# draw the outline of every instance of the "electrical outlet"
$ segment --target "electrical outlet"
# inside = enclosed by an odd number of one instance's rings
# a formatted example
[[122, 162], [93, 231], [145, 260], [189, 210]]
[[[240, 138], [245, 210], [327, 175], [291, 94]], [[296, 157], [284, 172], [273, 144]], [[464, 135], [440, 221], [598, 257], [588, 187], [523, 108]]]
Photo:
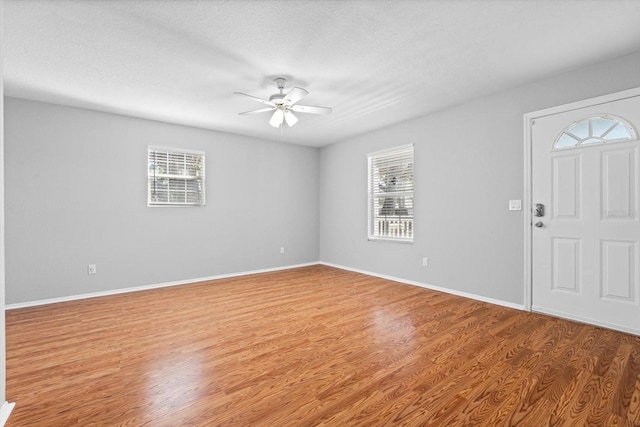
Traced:
[[429, 259], [426, 257], [425, 256], [422, 260], [422, 266], [424, 267], [428, 267], [429, 265]]
[[89, 275], [93, 275], [96, 274], [97, 270], [96, 269], [96, 265], [94, 264], [89, 264], [87, 268], [87, 272]]
[[285, 247], [281, 247], [280, 250], [280, 254], [284, 254], [285, 252]]

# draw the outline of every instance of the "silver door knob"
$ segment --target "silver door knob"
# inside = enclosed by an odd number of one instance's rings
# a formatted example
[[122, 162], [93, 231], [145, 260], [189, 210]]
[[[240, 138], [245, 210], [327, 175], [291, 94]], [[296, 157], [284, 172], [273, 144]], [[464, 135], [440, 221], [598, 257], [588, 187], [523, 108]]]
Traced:
[[534, 223], [534, 226], [539, 228], [543, 227], [544, 224], [540, 221], [536, 221], [538, 222]]

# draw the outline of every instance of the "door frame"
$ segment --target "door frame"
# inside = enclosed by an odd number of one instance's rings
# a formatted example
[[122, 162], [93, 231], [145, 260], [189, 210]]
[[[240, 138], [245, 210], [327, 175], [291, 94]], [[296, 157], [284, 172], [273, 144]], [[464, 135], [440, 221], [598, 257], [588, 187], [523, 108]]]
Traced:
[[533, 183], [532, 174], [532, 127], [535, 120], [543, 117], [571, 111], [634, 97], [640, 96], [640, 87], [622, 91], [586, 99], [553, 107], [527, 113], [523, 114], [524, 144], [524, 201], [523, 205], [524, 215], [524, 300], [523, 306], [526, 311], [532, 312], [533, 272], [533, 258], [532, 247], [533, 243], [532, 234], [533, 229], [532, 220], [532, 187]]

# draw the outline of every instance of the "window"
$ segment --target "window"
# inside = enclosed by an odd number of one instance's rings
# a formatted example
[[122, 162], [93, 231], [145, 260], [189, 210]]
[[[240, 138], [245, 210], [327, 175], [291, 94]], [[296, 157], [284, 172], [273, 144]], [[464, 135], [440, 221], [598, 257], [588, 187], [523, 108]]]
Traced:
[[605, 115], [601, 116], [596, 116], [573, 123], [562, 132], [554, 142], [554, 149], [574, 148], [584, 145], [628, 141], [636, 138], [635, 133], [632, 127], [621, 119], [614, 116]]
[[205, 206], [205, 194], [204, 190], [205, 180], [205, 152], [190, 151], [167, 148], [153, 147], [148, 147], [148, 206]]
[[413, 242], [413, 192], [414, 188], [413, 181], [414, 154], [413, 145], [406, 145], [368, 155], [368, 238]]

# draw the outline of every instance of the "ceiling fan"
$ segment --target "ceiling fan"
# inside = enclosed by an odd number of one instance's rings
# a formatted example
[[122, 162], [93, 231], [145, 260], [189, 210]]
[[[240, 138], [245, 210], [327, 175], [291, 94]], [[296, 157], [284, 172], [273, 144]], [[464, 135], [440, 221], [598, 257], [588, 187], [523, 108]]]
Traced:
[[326, 115], [331, 113], [332, 109], [328, 107], [306, 106], [296, 104], [309, 93], [305, 89], [298, 87], [292, 88], [288, 93], [284, 94], [284, 89], [288, 80], [280, 77], [273, 80], [280, 92], [270, 96], [268, 100], [260, 98], [241, 92], [234, 92], [234, 94], [244, 95], [268, 106], [269, 107], [238, 113], [241, 115], [253, 114], [274, 111], [268, 124], [277, 128], [282, 126], [285, 122], [290, 127], [294, 125], [299, 120], [292, 112]]

